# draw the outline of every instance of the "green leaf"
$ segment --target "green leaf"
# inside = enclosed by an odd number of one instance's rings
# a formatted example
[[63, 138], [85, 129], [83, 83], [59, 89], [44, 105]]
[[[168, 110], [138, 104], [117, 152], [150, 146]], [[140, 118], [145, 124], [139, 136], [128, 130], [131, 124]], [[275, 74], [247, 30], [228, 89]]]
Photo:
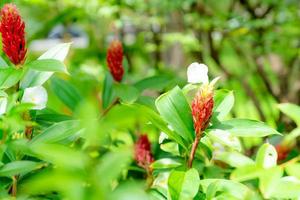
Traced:
[[18, 83], [18, 82], [21, 78], [23, 74], [23, 70], [19, 69], [9, 68], [0, 68], [0, 89], [6, 89], [11, 87]]
[[56, 143], [64, 140], [69, 138], [73, 136], [73, 137], [80, 133], [81, 129], [80, 124], [78, 120], [68, 120], [70, 121], [65, 121], [57, 123], [51, 126], [45, 130], [41, 133], [37, 135], [32, 139], [30, 143], [32, 144], [37, 143]]
[[30, 161], [14, 161], [9, 163], [8, 163], [4, 165], [4, 166], [0, 168], [0, 176], [4, 176], [9, 177], [20, 174], [24, 174], [42, 167], [43, 163]]
[[169, 128], [165, 122], [161, 117], [160, 115], [159, 115], [151, 109], [145, 106], [137, 104], [132, 104], [134, 105], [129, 105], [139, 110], [139, 112], [144, 114], [154, 126], [155, 126], [160, 130], [166, 134], [168, 135], [169, 139], [171, 139], [178, 143], [182, 147], [187, 150], [187, 148], [188, 144], [184, 141], [180, 135], [169, 129]]
[[230, 194], [231, 197], [235, 197], [233, 199], [237, 200], [241, 200], [250, 199], [253, 197], [254, 193], [246, 186], [240, 183], [234, 181], [222, 179], [205, 179], [200, 181], [200, 184], [203, 189], [203, 190], [206, 194], [207, 192], [210, 199], [220, 199], [218, 198], [212, 198], [218, 193], [216, 192], [223, 194], [225, 193]]
[[233, 180], [238, 181], [240, 182], [254, 179], [259, 177], [265, 170], [258, 167], [254, 164], [252, 165], [248, 165], [241, 167], [235, 169], [231, 174], [230, 179]]
[[120, 98], [120, 99], [126, 103], [132, 103], [136, 101], [139, 95], [139, 91], [134, 87], [129, 85], [119, 83], [115, 83], [113, 87], [115, 91], [115, 95]]
[[259, 188], [265, 199], [270, 199], [272, 191], [278, 183], [283, 174], [283, 169], [280, 167], [276, 167], [266, 170], [264, 173], [263, 172], [259, 178]]
[[[37, 86], [39, 86], [46, 82], [53, 74], [53, 72], [43, 72], [31, 69], [29, 69], [23, 78], [20, 83], [20, 87], [23, 89], [30, 87]], [[63, 62], [68, 53], [68, 52], [70, 48], [70, 43], [62, 43], [50, 49], [38, 58], [38, 60], [47, 59], [54, 59]]]
[[192, 143], [195, 135], [194, 132], [193, 122], [191, 113], [191, 109], [184, 95], [179, 87], [177, 86], [170, 91], [160, 96], [156, 101], [156, 106], [163, 119], [173, 128], [175, 132], [179, 134], [184, 140], [190, 143]]
[[225, 90], [221, 89], [223, 90], [217, 90], [215, 93], [214, 98], [214, 102], [213, 117], [215, 117], [219, 120], [223, 120], [230, 111], [232, 108], [234, 104], [234, 96], [232, 91]]
[[196, 195], [198, 193], [200, 180], [197, 170], [192, 168], [186, 172], [182, 171], [172, 171], [169, 177], [168, 181], [169, 195], [172, 200], [184, 200], [193, 199]]
[[288, 175], [293, 176], [299, 179], [300, 181], [300, 172], [299, 174], [300, 170], [300, 163], [292, 163], [294, 164], [290, 164], [285, 167], [285, 170]]
[[206, 131], [206, 135], [213, 141], [224, 145], [232, 149], [234, 149], [238, 151], [241, 151], [242, 148], [239, 140], [237, 137], [232, 135], [229, 131], [225, 131], [220, 129], [212, 129], [214, 130], [210, 130]]
[[263, 144], [259, 149], [257, 153], [256, 159], [256, 163], [258, 167], [265, 168], [270, 168], [276, 166], [277, 162], [277, 152], [275, 148], [270, 144], [266, 143], [267, 144]]
[[278, 106], [281, 111], [293, 120], [295, 121], [298, 126], [300, 126], [300, 106], [298, 106], [294, 104], [288, 103], [281, 103], [283, 104], [279, 104]]
[[224, 162], [230, 165], [230, 166], [238, 168], [241, 167], [249, 165], [253, 165], [255, 162], [251, 159], [244, 155], [238, 152], [233, 152], [235, 151], [229, 152], [224, 152], [226, 151], [220, 153], [216, 153], [215, 158], [217, 160], [223, 161]]
[[168, 169], [177, 167], [182, 165], [182, 161], [181, 161], [177, 159], [168, 158], [165, 158], [157, 160], [151, 164], [152, 168], [155, 169]]
[[110, 73], [108, 72], [107, 72], [105, 77], [103, 85], [102, 100], [102, 105], [105, 110], [108, 107], [112, 101], [114, 97], [113, 90], [113, 79]]
[[61, 61], [54, 59], [39, 59], [41, 60], [36, 60], [31, 62], [25, 65], [30, 69], [36, 70], [38, 71], [55, 72], [61, 72], [68, 73], [65, 65]]
[[73, 85], [66, 81], [55, 77], [54, 76], [51, 80], [51, 88], [58, 98], [67, 106], [73, 111], [75, 111], [77, 107], [82, 100], [83, 99], [78, 90]]
[[265, 123], [253, 120], [245, 119], [232, 119], [230, 120], [224, 121], [220, 123], [214, 125], [211, 129], [220, 129], [228, 131], [233, 135], [239, 137], [264, 137], [270, 135], [276, 134], [280, 135], [281, 134], [274, 129], [266, 125]]
[[269, 195], [271, 197], [269, 198], [284, 199], [295, 199], [299, 197], [300, 195], [300, 180], [295, 178], [296, 177], [288, 176], [280, 179], [276, 185], [273, 188]]
[[5, 60], [1, 57], [0, 58], [0, 69], [3, 68], [8, 68], [9, 67]]
[[155, 89], [160, 90], [164, 88], [169, 85], [169, 84], [174, 81], [168, 76], [164, 75], [155, 75], [157, 76], [148, 77], [137, 82], [133, 85], [140, 91], [142, 91], [146, 89]]

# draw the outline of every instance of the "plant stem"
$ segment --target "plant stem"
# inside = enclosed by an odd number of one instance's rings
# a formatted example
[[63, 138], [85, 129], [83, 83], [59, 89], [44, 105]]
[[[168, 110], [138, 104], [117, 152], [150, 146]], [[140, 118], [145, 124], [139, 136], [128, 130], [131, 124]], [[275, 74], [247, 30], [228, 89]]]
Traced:
[[14, 176], [12, 177], [13, 181], [11, 189], [11, 192], [12, 196], [16, 197], [17, 191], [17, 178], [18, 177]]
[[119, 98], [118, 98], [114, 100], [111, 105], [104, 110], [102, 114], [102, 116], [104, 116], [111, 110], [113, 106], [119, 103]]
[[199, 142], [201, 138], [202, 132], [198, 132], [200, 133], [196, 134], [196, 137], [193, 143], [191, 151], [188, 162], [188, 168], [191, 168], [192, 166], [192, 165], [194, 158]]

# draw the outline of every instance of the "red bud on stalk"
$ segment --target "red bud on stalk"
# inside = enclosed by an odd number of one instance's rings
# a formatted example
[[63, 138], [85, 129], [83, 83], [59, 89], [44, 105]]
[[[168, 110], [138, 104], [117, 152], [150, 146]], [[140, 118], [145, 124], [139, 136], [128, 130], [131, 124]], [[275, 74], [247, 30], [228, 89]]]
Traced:
[[0, 32], [1, 32], [2, 38], [3, 50], [12, 63], [16, 65], [23, 64], [25, 60], [27, 50], [25, 46], [26, 43], [25, 38], [25, 24], [21, 17], [17, 8], [14, 4], [5, 4], [1, 11]]
[[214, 104], [213, 95], [213, 86], [209, 85], [203, 85], [197, 93], [195, 97], [192, 102], [192, 113], [194, 125], [195, 130], [196, 134], [199, 134], [206, 129], [209, 123], [210, 117], [211, 117]]
[[150, 170], [149, 168], [151, 163], [155, 161], [151, 152], [151, 144], [147, 136], [148, 135], [141, 135], [135, 144], [135, 159], [137, 163], [137, 165], [143, 168], [148, 171]]
[[121, 82], [122, 79], [124, 74], [124, 69], [122, 65], [123, 57], [123, 51], [122, 44], [119, 40], [115, 40], [111, 42], [107, 52], [107, 56], [106, 58], [109, 70], [115, 81], [120, 82]]

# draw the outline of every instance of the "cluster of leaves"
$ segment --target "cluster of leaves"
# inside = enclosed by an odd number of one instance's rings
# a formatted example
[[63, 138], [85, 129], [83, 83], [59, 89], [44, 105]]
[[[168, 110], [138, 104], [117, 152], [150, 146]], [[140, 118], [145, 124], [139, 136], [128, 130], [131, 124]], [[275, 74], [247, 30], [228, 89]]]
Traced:
[[[80, 72], [73, 70], [69, 75], [63, 62], [69, 50], [70, 44], [60, 44], [46, 52], [36, 60], [26, 62], [22, 68], [17, 69], [0, 59], [0, 105], [3, 99], [9, 99], [5, 114], [0, 117], [1, 144], [0, 149], [0, 195], [4, 200], [16, 195], [18, 199], [156, 199], [184, 199], [296, 199], [300, 197], [299, 152], [294, 148], [300, 132], [298, 127], [283, 138], [277, 131], [264, 123], [254, 120], [230, 117], [235, 100], [233, 91], [219, 89], [214, 92], [214, 106], [209, 125], [203, 134], [196, 152], [192, 168], [187, 165], [195, 135], [191, 107], [191, 101], [200, 85], [194, 84], [185, 84], [181, 81], [175, 81], [173, 74], [156, 74], [140, 79], [140, 73], [136, 82], [128, 57], [124, 62], [125, 72], [122, 82], [115, 82], [108, 70], [102, 70], [99, 78], [93, 78], [93, 69], [83, 66]], [[151, 141], [154, 160], [148, 171], [138, 166], [134, 157], [135, 143], [141, 134], [147, 134]], [[33, 104], [23, 103], [20, 99], [27, 88], [45, 85], [49, 93], [49, 99], [47, 107], [41, 110], [35, 110]], [[280, 104], [278, 108], [299, 126], [300, 107], [293, 104]], [[181, 5], [180, 1], [175, 1], [173, 9], [178, 9]], [[72, 76], [81, 79], [75, 85], [72, 81]], [[274, 146], [280, 141], [280, 147], [285, 147], [284, 152], [279, 151], [283, 149]], [[187, 8], [196, 2], [187, 0]], [[88, 50], [97, 56], [97, 48]], [[282, 153], [286, 154], [283, 159], [277, 159]], [[242, 30], [238, 28], [233, 30], [240, 34]], [[203, 30], [211, 35], [213, 30]], [[253, 143], [259, 147], [252, 149]], [[260, 141], [267, 141], [261, 145]], [[92, 74], [89, 78], [86, 73]]]

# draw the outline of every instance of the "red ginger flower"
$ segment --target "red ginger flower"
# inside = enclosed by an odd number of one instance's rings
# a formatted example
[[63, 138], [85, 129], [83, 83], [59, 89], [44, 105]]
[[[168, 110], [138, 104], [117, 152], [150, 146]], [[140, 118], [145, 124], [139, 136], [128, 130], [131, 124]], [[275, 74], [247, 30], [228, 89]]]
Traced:
[[213, 95], [213, 86], [209, 85], [205, 85], [201, 87], [201, 88], [197, 93], [195, 97], [192, 102], [192, 113], [195, 131], [197, 136], [197, 134], [199, 134], [206, 129], [209, 123], [210, 117], [211, 117], [214, 104]]
[[0, 31], [2, 35], [3, 50], [13, 64], [17, 65], [22, 64], [24, 63], [27, 50], [25, 46], [25, 24], [21, 17], [17, 8], [14, 4], [5, 4], [1, 11]]
[[286, 159], [291, 150], [290, 147], [285, 146], [281, 144], [277, 144], [275, 147], [278, 156], [277, 161], [280, 162]]
[[115, 40], [113, 41], [112, 41], [108, 49], [106, 58], [107, 62], [110, 72], [113, 77], [115, 81], [119, 82], [122, 80], [124, 72], [124, 69], [122, 65], [123, 57], [123, 50], [121, 42], [119, 40]]
[[137, 163], [137, 165], [147, 170], [149, 170], [149, 167], [152, 162], [154, 162], [154, 160], [153, 156], [151, 152], [151, 145], [147, 135], [141, 135], [137, 141], [135, 145], [135, 159]]

